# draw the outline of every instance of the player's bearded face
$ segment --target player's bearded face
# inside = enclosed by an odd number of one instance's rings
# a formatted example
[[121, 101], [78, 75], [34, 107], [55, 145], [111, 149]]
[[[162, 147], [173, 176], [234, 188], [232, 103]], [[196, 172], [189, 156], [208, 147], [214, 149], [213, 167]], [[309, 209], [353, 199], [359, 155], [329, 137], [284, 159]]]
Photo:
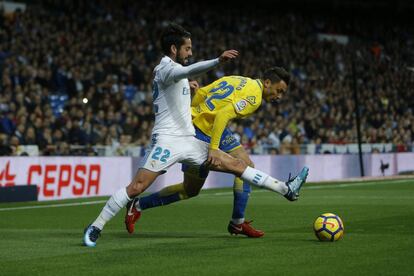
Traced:
[[273, 83], [267, 88], [267, 92], [265, 96], [266, 101], [270, 102], [275, 103], [281, 100], [287, 90], [287, 85], [283, 80], [277, 83]]
[[184, 40], [184, 44], [180, 46], [178, 53], [177, 51], [176, 61], [182, 65], [186, 65], [189, 61], [189, 59], [192, 55], [192, 46], [191, 39], [188, 38]]

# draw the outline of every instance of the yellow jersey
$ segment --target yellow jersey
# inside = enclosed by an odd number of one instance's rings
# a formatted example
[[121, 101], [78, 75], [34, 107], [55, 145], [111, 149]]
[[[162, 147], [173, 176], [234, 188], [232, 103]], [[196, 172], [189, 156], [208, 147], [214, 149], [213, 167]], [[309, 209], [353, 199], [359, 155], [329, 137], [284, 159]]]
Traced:
[[[225, 76], [208, 85], [198, 89], [192, 101], [192, 110], [193, 124], [205, 134], [211, 137], [213, 142], [213, 136], [221, 137], [221, 133], [213, 133], [214, 125], [220, 124], [220, 120], [215, 119], [226, 111], [227, 115], [226, 125], [229, 119], [238, 118], [244, 118], [249, 116], [255, 112], [261, 104], [262, 100], [263, 86], [261, 80], [238, 76]], [[221, 130], [222, 128], [217, 128]]]

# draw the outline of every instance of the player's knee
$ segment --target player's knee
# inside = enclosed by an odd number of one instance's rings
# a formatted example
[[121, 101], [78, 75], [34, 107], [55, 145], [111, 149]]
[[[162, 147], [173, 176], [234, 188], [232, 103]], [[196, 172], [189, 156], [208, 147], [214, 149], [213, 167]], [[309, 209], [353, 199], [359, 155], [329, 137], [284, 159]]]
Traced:
[[189, 198], [197, 196], [200, 192], [201, 188], [199, 189], [191, 189], [187, 191], [186, 192], [186, 193], [188, 197]]
[[250, 159], [248, 159], [247, 165], [253, 168], [255, 167], [255, 166], [254, 162]]
[[204, 184], [204, 180], [202, 183], [197, 183], [198, 182], [193, 179], [195, 181], [193, 182], [189, 185], [184, 185], [185, 195], [186, 193], [187, 198], [189, 198], [197, 196], [199, 194], [203, 184]]
[[236, 159], [234, 162], [234, 166], [239, 169], [246, 169], [244, 168], [248, 165], [247, 164], [244, 160], [240, 159]]
[[232, 169], [237, 175], [241, 175], [246, 168], [247, 167], [247, 163], [244, 160], [240, 159], [234, 159], [232, 162]]
[[145, 186], [146, 186], [144, 182], [140, 180], [137, 180], [137, 181], [130, 182], [132, 183], [128, 186], [128, 194], [130, 197], [134, 197], [140, 194], [145, 191]]

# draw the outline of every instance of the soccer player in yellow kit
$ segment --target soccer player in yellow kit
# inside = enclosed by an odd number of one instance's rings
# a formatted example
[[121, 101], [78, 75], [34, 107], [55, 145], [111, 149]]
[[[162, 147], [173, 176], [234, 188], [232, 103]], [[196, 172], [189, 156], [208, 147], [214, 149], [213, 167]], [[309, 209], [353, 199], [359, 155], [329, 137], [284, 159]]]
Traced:
[[[244, 118], [253, 114], [261, 105], [263, 99], [269, 102], [277, 101], [286, 93], [290, 78], [289, 73], [279, 66], [266, 70], [262, 79], [255, 79], [239, 76], [227, 76], [197, 90], [192, 101], [192, 116], [197, 138], [209, 144], [209, 151], [208, 164], [218, 165], [220, 150], [246, 162], [249, 166], [253, 167], [253, 163], [246, 152], [227, 127], [230, 120], [237, 118]], [[137, 220], [139, 219], [141, 211], [150, 208], [167, 204], [198, 195], [207, 177], [208, 171], [202, 168], [194, 173], [194, 169], [183, 164], [183, 172], [192, 174], [191, 183], [181, 183], [166, 187], [158, 192], [142, 198], [135, 204], [138, 210]], [[250, 184], [236, 176], [234, 184], [234, 201], [232, 218], [228, 226], [228, 231], [232, 234], [241, 234], [251, 237], [263, 237], [264, 232], [253, 228], [250, 223], [244, 219], [244, 215], [250, 191]], [[284, 190], [285, 184], [280, 181], [282, 190], [275, 190], [290, 200], [298, 199]], [[128, 230], [131, 234], [131, 219], [128, 220], [128, 210], [125, 222]], [[299, 175], [306, 179], [308, 170], [305, 166]]]

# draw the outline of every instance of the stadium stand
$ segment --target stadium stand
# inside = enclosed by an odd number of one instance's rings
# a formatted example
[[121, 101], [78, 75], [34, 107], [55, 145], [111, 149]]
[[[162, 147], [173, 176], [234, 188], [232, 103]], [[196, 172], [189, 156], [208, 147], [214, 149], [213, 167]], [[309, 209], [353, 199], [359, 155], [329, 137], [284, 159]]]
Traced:
[[[413, 22], [383, 17], [379, 20], [354, 16], [349, 22], [346, 13], [341, 17], [318, 13], [303, 14], [282, 10], [271, 14], [258, 7], [254, 20], [246, 20], [254, 15], [243, 5], [235, 7], [224, 16], [220, 16], [213, 6], [202, 3], [195, 5], [165, 1], [120, 1], [49, 1], [29, 2], [24, 12], [19, 10], [11, 14], [0, 12], [0, 113], [1, 155], [141, 155], [148, 141], [153, 122], [151, 84], [151, 72], [160, 57], [157, 41], [161, 29], [168, 20], [174, 19], [188, 28], [196, 38], [194, 45], [195, 60], [214, 57], [222, 50], [230, 47], [240, 50], [241, 58], [197, 80], [202, 85], [224, 75], [242, 75], [257, 78], [265, 67], [276, 65], [283, 66], [292, 73], [293, 79], [287, 97], [277, 105], [264, 104], [259, 112], [249, 120], [233, 122], [231, 129], [236, 132], [244, 147], [252, 154], [354, 153], [356, 149], [355, 104], [353, 100], [351, 60], [355, 60], [361, 115], [363, 152], [396, 152], [413, 151], [414, 131], [414, 73], [406, 68], [414, 64]], [[33, 145], [26, 151], [21, 145]], [[161, 12], [151, 13], [156, 8]]]

